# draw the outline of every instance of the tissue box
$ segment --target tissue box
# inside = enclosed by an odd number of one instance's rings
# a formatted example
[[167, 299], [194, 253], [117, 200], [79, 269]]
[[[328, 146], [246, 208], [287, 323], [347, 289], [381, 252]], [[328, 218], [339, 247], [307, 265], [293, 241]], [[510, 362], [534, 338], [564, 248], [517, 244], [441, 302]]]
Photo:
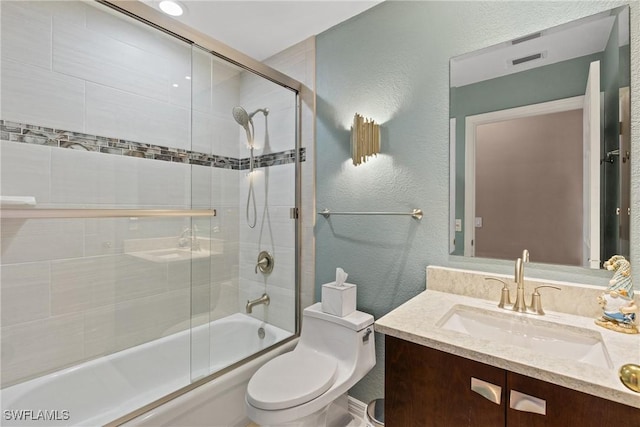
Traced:
[[356, 292], [357, 288], [355, 284], [344, 283], [344, 286], [337, 286], [334, 281], [333, 282], [322, 285], [322, 311], [326, 313], [341, 317], [344, 317], [354, 312], [356, 308]]

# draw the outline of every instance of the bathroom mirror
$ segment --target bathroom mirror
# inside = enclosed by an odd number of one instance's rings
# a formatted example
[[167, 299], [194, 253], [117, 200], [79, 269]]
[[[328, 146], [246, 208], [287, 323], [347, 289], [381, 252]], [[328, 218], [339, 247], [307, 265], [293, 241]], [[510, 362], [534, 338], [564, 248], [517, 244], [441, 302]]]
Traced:
[[527, 248], [534, 262], [579, 266], [597, 269], [613, 254], [629, 256], [630, 184], [630, 75], [629, 8], [625, 6], [607, 11], [453, 58], [450, 62], [450, 194], [450, 252], [455, 255], [514, 260]]

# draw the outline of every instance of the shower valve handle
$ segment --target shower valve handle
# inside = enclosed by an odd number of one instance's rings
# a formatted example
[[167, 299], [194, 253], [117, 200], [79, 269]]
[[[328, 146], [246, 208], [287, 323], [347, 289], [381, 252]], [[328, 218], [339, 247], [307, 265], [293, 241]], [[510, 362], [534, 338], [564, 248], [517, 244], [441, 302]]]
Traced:
[[268, 274], [272, 272], [274, 264], [274, 260], [272, 255], [268, 251], [263, 251], [259, 254], [257, 263], [255, 267], [255, 273], [257, 274], [259, 269], [263, 274]]

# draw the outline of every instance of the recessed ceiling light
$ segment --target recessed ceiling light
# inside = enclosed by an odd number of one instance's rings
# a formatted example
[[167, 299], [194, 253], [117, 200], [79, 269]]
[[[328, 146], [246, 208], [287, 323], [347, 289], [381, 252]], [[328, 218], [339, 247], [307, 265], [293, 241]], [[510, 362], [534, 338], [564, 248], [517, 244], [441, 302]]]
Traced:
[[181, 16], [184, 11], [184, 7], [176, 1], [170, 0], [162, 0], [157, 6], [165, 13], [172, 16]]

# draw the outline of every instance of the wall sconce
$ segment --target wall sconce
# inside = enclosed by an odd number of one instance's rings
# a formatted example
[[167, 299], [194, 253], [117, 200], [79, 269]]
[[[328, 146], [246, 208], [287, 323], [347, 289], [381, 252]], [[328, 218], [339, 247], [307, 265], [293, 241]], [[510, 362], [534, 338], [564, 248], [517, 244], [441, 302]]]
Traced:
[[351, 128], [351, 155], [354, 166], [356, 166], [367, 161], [367, 158], [377, 155], [380, 151], [380, 126], [372, 119], [366, 119], [357, 112], [354, 117], [353, 124]]

